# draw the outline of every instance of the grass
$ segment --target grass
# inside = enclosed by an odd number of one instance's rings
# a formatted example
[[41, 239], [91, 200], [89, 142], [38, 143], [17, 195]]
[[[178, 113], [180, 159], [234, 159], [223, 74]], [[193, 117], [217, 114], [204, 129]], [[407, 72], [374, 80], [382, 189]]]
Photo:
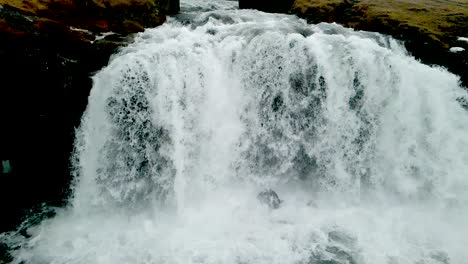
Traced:
[[107, 7], [128, 6], [144, 5], [153, 6], [159, 3], [158, 1], [150, 0], [0, 0], [0, 5], [9, 5], [16, 8], [28, 13], [33, 14], [37, 14], [38, 12], [45, 11], [49, 9], [60, 8], [65, 9], [61, 11], [63, 11], [75, 8], [78, 6], [90, 5], [103, 8]]
[[3, 5], [9, 5], [16, 8], [24, 11], [28, 13], [35, 14], [40, 10], [44, 10], [48, 8], [48, 4], [50, 4], [46, 1], [34, 0], [26, 0], [28, 1], [22, 0], [0, 0], [0, 4]]
[[333, 16], [330, 20], [353, 27], [362, 27], [363, 24], [379, 21], [379, 23], [393, 27], [412, 28], [418, 29], [422, 33], [442, 42], [447, 42], [449, 38], [454, 38], [460, 36], [468, 36], [468, 0], [362, 0], [358, 1], [342, 0], [296, 0], [292, 9], [293, 13], [319, 17], [329, 15]]

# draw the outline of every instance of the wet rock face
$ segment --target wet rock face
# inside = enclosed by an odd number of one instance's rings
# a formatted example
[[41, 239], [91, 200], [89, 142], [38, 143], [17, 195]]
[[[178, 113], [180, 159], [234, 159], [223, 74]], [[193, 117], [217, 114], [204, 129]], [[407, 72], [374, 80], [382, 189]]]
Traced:
[[267, 205], [269, 208], [274, 209], [278, 209], [280, 206], [282, 202], [276, 192], [270, 189], [269, 189], [259, 193], [257, 196], [258, 200], [263, 204]]
[[5, 7], [0, 10], [0, 91], [0, 112], [2, 116], [0, 134], [0, 158], [4, 161], [9, 160], [9, 173], [0, 172], [0, 202], [2, 218], [0, 222], [0, 232], [13, 227], [23, 209], [45, 201], [59, 201], [66, 196], [68, 183], [70, 179], [69, 159], [73, 144], [74, 130], [79, 124], [80, 118], [87, 104], [87, 97], [92, 84], [90, 76], [106, 64], [110, 56], [125, 39], [107, 39], [92, 43], [94, 35], [72, 30], [66, 25], [50, 19], [26, 16], [17, 9]]
[[279, 13], [289, 9], [292, 7], [294, 0], [239, 0], [239, 8], [244, 9], [255, 9], [267, 12], [274, 12]]
[[23, 15], [28, 16], [34, 20], [36, 16], [42, 20], [46, 19], [67, 27], [71, 27], [88, 30], [94, 33], [105, 32], [110, 31], [125, 34], [142, 31], [146, 27], [154, 27], [163, 23], [167, 14], [176, 14], [179, 10], [179, 4], [178, 0], [159, 0], [155, 1], [145, 0], [134, 0], [130, 1], [122, 0], [75, 0], [61, 1], [45, 0], [38, 2], [30, 0], [20, 1], [0, 0], [0, 4], [8, 8], [17, 10]]
[[[167, 13], [178, 11], [178, 1], [170, 0], [149, 2], [144, 0], [132, 1], [73, 1], [14, 1], [0, 0], [0, 110], [1, 116], [0, 137], [0, 159], [2, 163], [0, 170], [0, 205], [1, 210], [0, 232], [13, 228], [18, 222], [25, 209], [44, 202], [60, 205], [67, 196], [70, 177], [70, 156], [73, 146], [75, 128], [79, 126], [80, 119], [86, 107], [89, 93], [92, 86], [91, 76], [107, 64], [111, 54], [131, 41], [132, 33], [162, 24]], [[103, 34], [109, 31], [114, 34]]]

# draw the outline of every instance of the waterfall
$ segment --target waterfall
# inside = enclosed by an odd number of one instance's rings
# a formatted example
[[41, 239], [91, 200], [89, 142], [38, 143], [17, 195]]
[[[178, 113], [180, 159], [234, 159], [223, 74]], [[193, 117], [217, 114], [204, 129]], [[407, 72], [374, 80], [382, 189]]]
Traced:
[[[286, 264], [432, 264], [465, 263], [468, 258], [468, 205], [468, 113], [460, 103], [468, 98], [457, 77], [440, 67], [424, 65], [409, 55], [398, 41], [377, 33], [355, 31], [333, 24], [310, 25], [294, 16], [264, 13], [252, 10], [237, 10], [233, 1], [192, 1], [182, 3], [182, 14], [172, 17], [162, 26], [140, 33], [133, 42], [113, 56], [109, 64], [94, 76], [88, 106], [77, 134], [73, 162], [75, 179], [68, 207], [58, 210], [55, 216], [28, 226], [26, 233], [18, 231], [0, 234], [0, 241], [9, 246], [14, 263], [115, 263]], [[256, 195], [266, 189], [275, 190], [282, 201], [278, 209], [272, 209], [259, 202]]]

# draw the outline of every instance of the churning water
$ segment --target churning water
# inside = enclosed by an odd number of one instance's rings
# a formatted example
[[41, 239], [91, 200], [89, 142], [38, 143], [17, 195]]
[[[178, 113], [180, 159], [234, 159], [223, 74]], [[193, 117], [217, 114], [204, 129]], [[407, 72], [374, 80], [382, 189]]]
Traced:
[[[137, 36], [136, 41], [114, 56], [108, 66], [94, 76], [94, 84], [76, 141], [74, 159], [75, 178], [74, 193], [67, 208], [61, 210], [53, 217], [31, 226], [25, 231], [2, 234], [0, 240], [9, 246], [15, 263], [130, 263], [187, 264], [457, 264], [468, 263], [468, 113], [458, 102], [466, 99], [466, 93], [459, 85], [458, 78], [443, 69], [424, 65], [408, 55], [399, 43], [388, 37], [373, 33], [357, 32], [332, 24], [309, 25], [296, 17], [234, 9], [236, 2], [193, 1], [182, 5], [183, 13], [155, 29], [149, 29]], [[283, 201], [278, 209], [272, 210], [258, 201], [257, 194], [266, 189], [274, 189]]]

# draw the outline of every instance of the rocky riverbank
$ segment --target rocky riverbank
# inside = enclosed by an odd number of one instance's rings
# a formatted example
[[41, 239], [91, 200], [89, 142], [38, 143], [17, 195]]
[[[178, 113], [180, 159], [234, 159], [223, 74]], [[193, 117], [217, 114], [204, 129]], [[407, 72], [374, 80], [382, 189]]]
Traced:
[[2, 161], [0, 171], [0, 203], [1, 209], [0, 232], [10, 228], [18, 221], [23, 209], [45, 202], [60, 204], [67, 193], [70, 179], [69, 160], [73, 145], [75, 127], [79, 125], [81, 116], [86, 106], [93, 73], [107, 65], [109, 58], [119, 47], [129, 42], [133, 33], [141, 31], [146, 27], [154, 27], [163, 23], [167, 14], [177, 13], [179, 6], [178, 0], [145, 1], [119, 1], [115, 0], [73, 1], [0, 0], [0, 111], [2, 115], [0, 134], [0, 157]]
[[393, 0], [389, 1], [379, 0], [302, 0], [290, 1], [288, 5], [284, 5], [285, 1], [240, 0], [240, 7], [245, 8], [253, 8], [265, 11], [279, 12], [293, 14], [306, 19], [311, 23], [334, 22], [358, 30], [374, 31], [390, 35], [404, 42], [407, 49], [412, 55], [426, 64], [440, 65], [460, 76], [464, 86], [468, 88], [468, 42], [463, 38], [468, 37], [468, 2], [461, 0], [449, 0], [445, 1], [439, 0]]

